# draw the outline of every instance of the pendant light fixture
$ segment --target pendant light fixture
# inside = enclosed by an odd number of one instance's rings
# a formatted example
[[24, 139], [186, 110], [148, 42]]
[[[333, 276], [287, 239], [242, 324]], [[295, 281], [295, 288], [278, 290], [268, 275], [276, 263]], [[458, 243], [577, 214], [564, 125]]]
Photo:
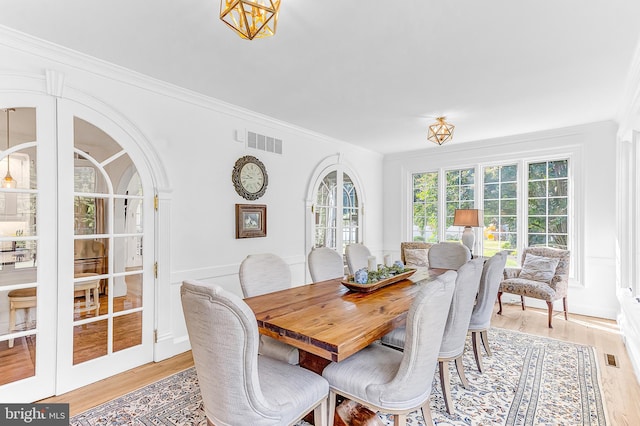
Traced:
[[455, 126], [453, 124], [445, 122], [445, 117], [437, 117], [436, 122], [429, 126], [428, 136], [428, 140], [429, 140], [439, 145], [441, 145], [452, 139], [453, 134]]
[[220, 11], [220, 19], [237, 33], [241, 38], [251, 40], [255, 38], [262, 38], [271, 36], [275, 34], [280, 3], [280, 0], [221, 0]]
[[[11, 176], [10, 169], [10, 157], [8, 154], [6, 158], [7, 160], [7, 172], [1, 183], [2, 188], [15, 188], [17, 183], [15, 179]], [[8, 150], [10, 146], [10, 140], [9, 117], [10, 111], [15, 111], [14, 107], [5, 109], [6, 113], [6, 126], [7, 134], [6, 132], [7, 150]]]

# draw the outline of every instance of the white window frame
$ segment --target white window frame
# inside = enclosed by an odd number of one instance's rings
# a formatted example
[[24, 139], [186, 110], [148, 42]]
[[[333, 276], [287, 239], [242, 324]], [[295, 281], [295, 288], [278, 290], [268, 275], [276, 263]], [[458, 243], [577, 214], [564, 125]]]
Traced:
[[[583, 216], [575, 207], [583, 205], [582, 188], [582, 148], [576, 144], [561, 150], [550, 149], [533, 152], [529, 155], [514, 159], [513, 154], [498, 158], [480, 158], [480, 162], [473, 164], [450, 164], [445, 167], [407, 170], [407, 224], [404, 238], [413, 239], [413, 175], [418, 173], [439, 172], [439, 194], [438, 198], [439, 218], [438, 241], [445, 241], [446, 225], [446, 189], [445, 175], [446, 171], [475, 168], [475, 206], [484, 206], [484, 176], [482, 172], [484, 167], [517, 164], [518, 168], [518, 180], [517, 184], [518, 234], [517, 254], [518, 259], [527, 243], [528, 205], [527, 201], [528, 163], [568, 159], [568, 179], [569, 183], [568, 194], [568, 200], [569, 224], [568, 229], [569, 241], [568, 248], [571, 254], [570, 286], [584, 286], [581, 242], [584, 234]], [[477, 233], [473, 253], [483, 253], [482, 240]]]

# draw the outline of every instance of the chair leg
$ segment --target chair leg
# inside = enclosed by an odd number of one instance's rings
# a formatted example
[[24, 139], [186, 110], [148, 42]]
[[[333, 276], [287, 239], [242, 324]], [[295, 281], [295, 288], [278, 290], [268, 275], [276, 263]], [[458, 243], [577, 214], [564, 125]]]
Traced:
[[482, 373], [483, 371], [482, 356], [481, 351], [479, 347], [480, 343], [480, 332], [472, 331], [471, 337], [474, 356], [477, 366], [479, 372]]
[[563, 304], [564, 314], [565, 320], [568, 320], [567, 314], [568, 312], [567, 304], [567, 300], [566, 296], [564, 297], [563, 298]]
[[[9, 327], [9, 333], [14, 332], [16, 320], [16, 309], [12, 303], [10, 303]], [[13, 338], [8, 340], [8, 345], [9, 349], [14, 347], [14, 340]]]
[[497, 295], [499, 305], [499, 309], [497, 313], [499, 315], [503, 314], [502, 313], [502, 305], [501, 300], [502, 292], [498, 292]]
[[521, 303], [522, 309], [524, 312], [525, 308], [525, 305], [524, 296], [521, 295]]
[[448, 361], [439, 361], [439, 372], [441, 385], [443, 396], [445, 402], [445, 406], [447, 413], [452, 414], [454, 412], [452, 399], [451, 398], [450, 375], [449, 376]]
[[549, 328], [553, 328], [552, 325], [553, 307], [553, 303], [551, 302], [547, 302], [548, 310], [548, 326]]
[[314, 425], [327, 425], [328, 419], [327, 420], [328, 410], [328, 402], [326, 398], [314, 409]]
[[462, 385], [466, 390], [469, 386], [464, 372], [463, 359], [462, 353], [461, 355], [455, 358], [455, 361], [456, 369], [462, 383]]
[[329, 393], [328, 414], [328, 425], [330, 426], [334, 426], [335, 417], [336, 401], [336, 393], [332, 390], [331, 389]]
[[483, 346], [488, 356], [492, 356], [492, 353], [489, 345], [488, 336], [488, 331], [484, 330], [480, 332], [480, 333]]
[[404, 414], [396, 414], [394, 417], [394, 426], [406, 426], [406, 415]]
[[426, 426], [434, 426], [434, 425], [430, 408], [429, 403], [429, 399], [422, 408], [423, 416], [425, 423]]

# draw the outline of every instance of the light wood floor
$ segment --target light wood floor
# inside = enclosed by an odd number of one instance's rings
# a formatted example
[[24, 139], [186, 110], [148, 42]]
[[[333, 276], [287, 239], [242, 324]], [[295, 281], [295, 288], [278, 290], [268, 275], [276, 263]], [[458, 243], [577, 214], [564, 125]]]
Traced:
[[[503, 316], [494, 315], [492, 322], [493, 326], [594, 346], [597, 350], [605, 402], [609, 416], [609, 424], [616, 426], [635, 426], [640, 424], [640, 386], [637, 381], [618, 328], [614, 321], [570, 314], [567, 322], [560, 313], [553, 318], [554, 329], [547, 329], [547, 311], [528, 308], [523, 312], [518, 304], [504, 304]], [[100, 404], [194, 365], [190, 351], [159, 363], [148, 364], [80, 389], [55, 397], [44, 400], [42, 402], [62, 402], [70, 404], [70, 414], [74, 415]], [[605, 353], [616, 355], [619, 367], [605, 366]]]

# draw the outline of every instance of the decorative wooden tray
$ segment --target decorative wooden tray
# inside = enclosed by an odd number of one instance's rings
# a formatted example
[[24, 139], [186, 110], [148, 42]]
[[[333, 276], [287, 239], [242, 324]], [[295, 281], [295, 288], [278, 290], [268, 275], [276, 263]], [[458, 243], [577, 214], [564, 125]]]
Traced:
[[349, 275], [346, 280], [341, 281], [342, 284], [348, 288], [353, 291], [364, 292], [371, 292], [379, 289], [386, 286], [406, 279], [415, 273], [417, 269], [406, 269], [405, 272], [396, 275], [373, 283], [361, 284], [355, 283], [353, 280], [353, 275]]

